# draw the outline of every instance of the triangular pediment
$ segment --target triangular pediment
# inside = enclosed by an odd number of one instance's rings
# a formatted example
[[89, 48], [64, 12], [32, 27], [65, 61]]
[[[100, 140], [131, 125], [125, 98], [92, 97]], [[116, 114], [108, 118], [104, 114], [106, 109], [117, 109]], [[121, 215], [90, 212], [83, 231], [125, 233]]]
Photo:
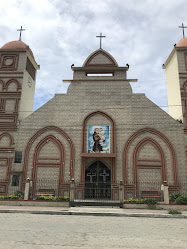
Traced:
[[86, 66], [111, 66], [115, 67], [113, 66], [118, 66], [118, 65], [114, 58], [107, 52], [101, 49], [100, 49], [96, 51], [89, 56], [86, 60], [83, 66], [83, 67]]

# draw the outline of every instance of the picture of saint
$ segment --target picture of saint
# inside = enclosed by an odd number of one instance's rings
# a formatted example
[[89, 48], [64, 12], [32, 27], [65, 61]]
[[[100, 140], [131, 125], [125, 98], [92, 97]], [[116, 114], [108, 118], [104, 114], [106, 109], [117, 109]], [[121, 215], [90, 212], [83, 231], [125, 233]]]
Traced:
[[109, 126], [89, 126], [88, 137], [88, 153], [109, 153]]

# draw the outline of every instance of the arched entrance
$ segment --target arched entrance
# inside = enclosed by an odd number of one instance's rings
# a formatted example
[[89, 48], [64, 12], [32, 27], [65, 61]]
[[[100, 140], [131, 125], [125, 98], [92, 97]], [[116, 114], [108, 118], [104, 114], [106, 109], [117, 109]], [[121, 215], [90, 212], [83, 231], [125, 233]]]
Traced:
[[93, 163], [85, 170], [85, 188], [84, 195], [85, 199], [111, 199], [111, 171], [105, 164], [100, 161], [97, 161]]

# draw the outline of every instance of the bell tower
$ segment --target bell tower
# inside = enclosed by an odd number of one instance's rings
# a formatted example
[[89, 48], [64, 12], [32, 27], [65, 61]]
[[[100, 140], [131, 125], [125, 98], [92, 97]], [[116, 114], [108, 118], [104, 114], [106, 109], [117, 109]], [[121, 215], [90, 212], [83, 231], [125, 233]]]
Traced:
[[187, 38], [183, 37], [174, 47], [168, 58], [163, 66], [163, 69], [165, 69], [166, 75], [167, 91], [168, 99], [169, 113], [174, 119], [183, 121], [187, 129]]
[[34, 58], [34, 56], [29, 46], [20, 40], [18, 41], [13, 41], [6, 44], [0, 48], [0, 130], [15, 131], [17, 128], [17, 122], [22, 120], [32, 113], [34, 97], [35, 88], [36, 72], [39, 68]]

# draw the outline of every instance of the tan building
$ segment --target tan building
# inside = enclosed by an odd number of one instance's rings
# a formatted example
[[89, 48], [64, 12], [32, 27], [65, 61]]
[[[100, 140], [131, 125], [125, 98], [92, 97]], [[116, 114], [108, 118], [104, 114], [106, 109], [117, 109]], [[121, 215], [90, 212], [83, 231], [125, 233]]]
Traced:
[[[31, 198], [35, 196], [40, 189], [54, 190], [56, 195], [69, 195], [70, 181], [75, 180], [76, 186], [76, 197], [84, 199], [100, 198], [105, 199], [116, 199], [118, 195], [119, 184], [121, 180], [124, 188], [125, 198], [135, 196], [140, 198], [145, 191], [160, 191], [161, 184], [166, 180], [169, 185], [169, 191], [179, 190], [187, 178], [186, 156], [187, 136], [185, 127], [187, 126], [187, 97], [186, 93], [187, 81], [187, 38], [183, 38], [174, 49], [165, 64], [167, 81], [169, 106], [178, 106], [171, 110], [171, 116], [165, 112], [152, 102], [143, 94], [134, 94], [129, 82], [137, 80], [127, 78], [128, 66], [120, 67], [112, 56], [101, 48], [97, 50], [87, 57], [82, 67], [72, 67], [73, 73], [73, 80], [64, 80], [71, 83], [66, 94], [57, 94], [39, 109], [32, 113], [35, 86], [36, 72], [39, 68], [29, 47], [21, 41], [15, 41], [5, 44], [0, 50], [0, 83], [1, 89], [0, 110], [0, 195], [9, 193], [13, 187], [24, 189], [25, 183], [28, 177], [32, 182]], [[175, 119], [184, 119], [184, 125]]]

